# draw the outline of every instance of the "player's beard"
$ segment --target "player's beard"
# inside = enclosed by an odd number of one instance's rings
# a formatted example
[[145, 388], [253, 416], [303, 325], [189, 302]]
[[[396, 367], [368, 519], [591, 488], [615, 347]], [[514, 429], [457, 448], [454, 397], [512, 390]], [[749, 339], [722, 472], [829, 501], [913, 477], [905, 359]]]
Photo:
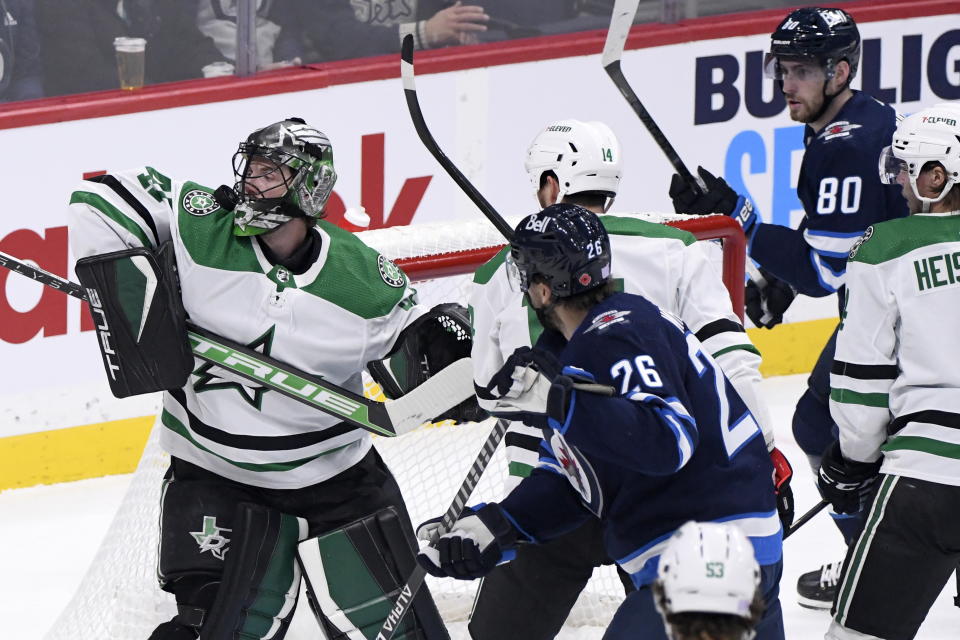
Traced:
[[[795, 110], [788, 107], [788, 111], [791, 119], [797, 122], [805, 123], [809, 123], [816, 119], [815, 116], [821, 109], [823, 101], [826, 99], [821, 95], [816, 98], [816, 104], [812, 104], [812, 101], [798, 98], [791, 98], [799, 101], [799, 107]], [[787, 99], [790, 100], [789, 96]]]
[[562, 333], [561, 323], [556, 311], [556, 303], [549, 303], [540, 308], [533, 306], [534, 310], [538, 320], [543, 328], [551, 329]]

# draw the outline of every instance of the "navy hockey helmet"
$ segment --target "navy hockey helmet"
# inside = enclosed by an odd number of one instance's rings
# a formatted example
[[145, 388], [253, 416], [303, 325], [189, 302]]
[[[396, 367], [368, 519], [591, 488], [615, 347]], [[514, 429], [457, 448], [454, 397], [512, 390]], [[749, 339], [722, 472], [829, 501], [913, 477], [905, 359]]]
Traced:
[[[337, 178], [333, 163], [332, 145], [326, 135], [298, 118], [288, 118], [254, 131], [239, 146], [233, 158], [233, 165], [236, 182], [233, 188], [236, 197], [234, 234], [242, 236], [257, 235], [268, 232], [295, 217], [321, 218]], [[252, 179], [265, 177], [274, 174], [281, 178], [285, 191], [278, 195], [269, 197], [252, 183]]]
[[518, 284], [521, 291], [526, 292], [535, 276], [540, 275], [547, 281], [554, 296], [564, 298], [591, 290], [604, 284], [610, 277], [611, 261], [609, 237], [597, 215], [582, 207], [566, 203], [557, 203], [526, 217], [516, 227], [507, 260], [509, 274]]
[[791, 11], [771, 35], [770, 51], [765, 55], [764, 68], [767, 76], [780, 79], [778, 60], [801, 60], [814, 61], [823, 67], [827, 81], [833, 78], [837, 63], [845, 59], [850, 66], [849, 83], [857, 73], [860, 58], [861, 40], [859, 31], [852, 17], [844, 10], [836, 8], [805, 7]]

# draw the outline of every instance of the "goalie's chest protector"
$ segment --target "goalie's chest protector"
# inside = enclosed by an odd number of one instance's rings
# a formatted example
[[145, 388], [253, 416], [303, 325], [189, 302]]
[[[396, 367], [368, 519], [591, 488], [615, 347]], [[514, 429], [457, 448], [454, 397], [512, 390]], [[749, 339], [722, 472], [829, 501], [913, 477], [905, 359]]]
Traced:
[[[358, 393], [362, 393], [361, 371], [368, 360], [383, 356], [398, 332], [413, 319], [412, 304], [400, 303], [411, 293], [404, 274], [348, 233], [322, 221], [316, 228], [322, 248], [316, 261], [301, 275], [267, 261], [256, 239], [232, 235], [232, 215], [217, 207], [209, 189], [188, 182], [178, 191], [175, 220], [171, 227], [185, 308], [190, 322]], [[338, 419], [240, 379], [198, 360], [187, 387], [164, 395], [164, 444], [171, 453], [238, 481], [277, 488], [301, 487], [324, 480], [358, 461], [370, 447], [365, 431], [345, 428]]]

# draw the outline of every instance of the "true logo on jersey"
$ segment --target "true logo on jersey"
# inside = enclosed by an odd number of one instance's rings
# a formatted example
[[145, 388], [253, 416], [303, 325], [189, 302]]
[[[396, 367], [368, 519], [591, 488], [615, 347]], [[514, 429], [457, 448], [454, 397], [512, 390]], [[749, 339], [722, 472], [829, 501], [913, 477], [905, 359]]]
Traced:
[[223, 560], [225, 555], [229, 548], [230, 539], [225, 536], [224, 533], [230, 533], [233, 529], [222, 528], [217, 526], [215, 517], [209, 516], [204, 516], [201, 531], [189, 532], [195, 539], [199, 545], [201, 554], [208, 551], [218, 559]]
[[828, 125], [818, 136], [824, 140], [828, 140], [840, 137], [847, 137], [851, 135], [851, 131], [858, 128], [861, 128], [862, 125], [848, 122], [850, 121], [838, 121]]
[[589, 327], [583, 332], [586, 333], [595, 330], [602, 330], [612, 325], [619, 323], [627, 322], [626, 317], [632, 312], [628, 311], [623, 311], [609, 310], [593, 318]]
[[874, 232], [873, 226], [871, 225], [865, 230], [863, 235], [855, 241], [850, 250], [848, 257], [848, 259], [853, 259], [862, 245], [871, 238]]
[[562, 473], [566, 476], [574, 490], [580, 495], [583, 503], [591, 512], [600, 517], [603, 505], [602, 495], [596, 475], [589, 462], [573, 446], [568, 444], [562, 434], [554, 430], [549, 440], [550, 446], [561, 468]]
[[384, 282], [391, 287], [400, 288], [404, 286], [406, 282], [403, 272], [392, 262], [382, 255], [378, 255], [378, 266], [379, 272]]
[[183, 208], [192, 215], [197, 216], [205, 216], [219, 209], [220, 206], [211, 194], [201, 190], [192, 190], [185, 194], [182, 203]]

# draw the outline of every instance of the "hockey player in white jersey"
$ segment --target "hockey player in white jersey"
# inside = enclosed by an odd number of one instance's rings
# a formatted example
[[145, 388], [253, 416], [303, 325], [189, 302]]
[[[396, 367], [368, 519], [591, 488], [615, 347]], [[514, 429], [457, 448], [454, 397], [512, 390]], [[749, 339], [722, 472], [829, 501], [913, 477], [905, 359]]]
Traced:
[[[416, 335], [418, 343], [443, 344], [443, 329], [433, 326], [433, 312], [419, 307], [405, 274], [350, 233], [320, 219], [336, 179], [330, 142], [325, 135], [296, 117], [253, 131], [234, 156], [235, 186], [213, 190], [190, 181], [174, 181], [151, 167], [86, 180], [72, 195], [69, 213], [72, 250], [77, 258], [136, 248], [173, 250], [184, 310], [194, 324], [357, 393], [362, 393], [361, 371], [368, 362], [381, 359]], [[299, 548], [321, 535], [320, 550], [338, 536], [349, 539], [357, 552], [336, 557], [341, 575], [306, 575], [311, 582], [326, 580], [325, 589], [336, 596], [337, 581], [364, 570], [376, 576], [405, 575], [413, 565], [413, 534], [398, 485], [372, 445], [368, 432], [200, 362], [184, 386], [164, 392], [160, 443], [172, 458], [163, 488], [158, 576], [163, 589], [176, 595], [179, 615], [156, 628], [150, 640], [188, 640], [198, 637], [284, 638], [299, 591], [302, 570], [294, 559]], [[337, 602], [345, 614], [335, 630], [323, 619], [327, 636], [381, 626], [382, 620], [364, 609], [372, 603], [387, 611], [398, 586], [380, 580], [378, 588], [359, 595], [358, 602]], [[414, 604], [414, 617], [398, 637], [448, 638], [428, 592]]]
[[960, 560], [960, 443], [960, 335], [951, 324], [960, 314], [960, 106], [942, 103], [909, 116], [898, 125], [890, 146], [881, 153], [881, 176], [887, 183], [900, 183], [912, 215], [871, 225], [849, 254], [846, 285], [847, 299], [831, 374], [830, 412], [839, 426], [839, 440], [825, 454], [819, 474], [820, 490], [839, 513], [858, 512], [869, 495], [873, 495], [863, 532], [849, 548], [827, 638], [834, 640], [863, 639], [908, 640], [914, 635]]
[[[622, 291], [639, 294], [684, 320], [713, 355], [761, 425], [778, 474], [779, 495], [778, 508], [786, 528], [793, 518], [789, 463], [775, 447], [768, 412], [758, 390], [760, 357], [731, 307], [729, 296], [718, 272], [690, 233], [667, 226], [613, 214], [601, 216], [615, 255], [613, 276]], [[490, 640], [513, 636], [534, 640], [554, 638], [596, 567], [610, 562], [602, 544], [599, 521], [593, 519], [578, 529], [546, 544], [520, 548], [515, 561], [497, 568], [481, 584], [469, 626], [473, 640]], [[524, 166], [541, 207], [560, 202], [577, 204], [597, 214], [606, 213], [618, 191], [622, 172], [621, 148], [613, 132], [604, 123], [564, 120], [550, 124], [537, 135], [528, 150]], [[523, 296], [510, 288], [504, 264], [506, 249], [476, 271], [469, 301], [475, 333], [473, 347], [474, 378], [481, 404], [492, 405], [487, 386], [516, 348], [535, 346], [557, 350], [559, 333], [545, 330], [538, 314], [526, 306]], [[542, 434], [536, 429], [514, 422], [504, 439], [513, 483], [528, 475], [538, 460], [537, 448]]]
[[750, 640], [755, 634], [754, 630], [763, 613], [764, 603], [760, 589], [760, 568], [755, 558], [749, 538], [738, 528], [729, 524], [691, 521], [679, 528], [670, 539], [660, 558], [657, 578], [652, 587], [657, 608], [662, 615], [669, 640]]

